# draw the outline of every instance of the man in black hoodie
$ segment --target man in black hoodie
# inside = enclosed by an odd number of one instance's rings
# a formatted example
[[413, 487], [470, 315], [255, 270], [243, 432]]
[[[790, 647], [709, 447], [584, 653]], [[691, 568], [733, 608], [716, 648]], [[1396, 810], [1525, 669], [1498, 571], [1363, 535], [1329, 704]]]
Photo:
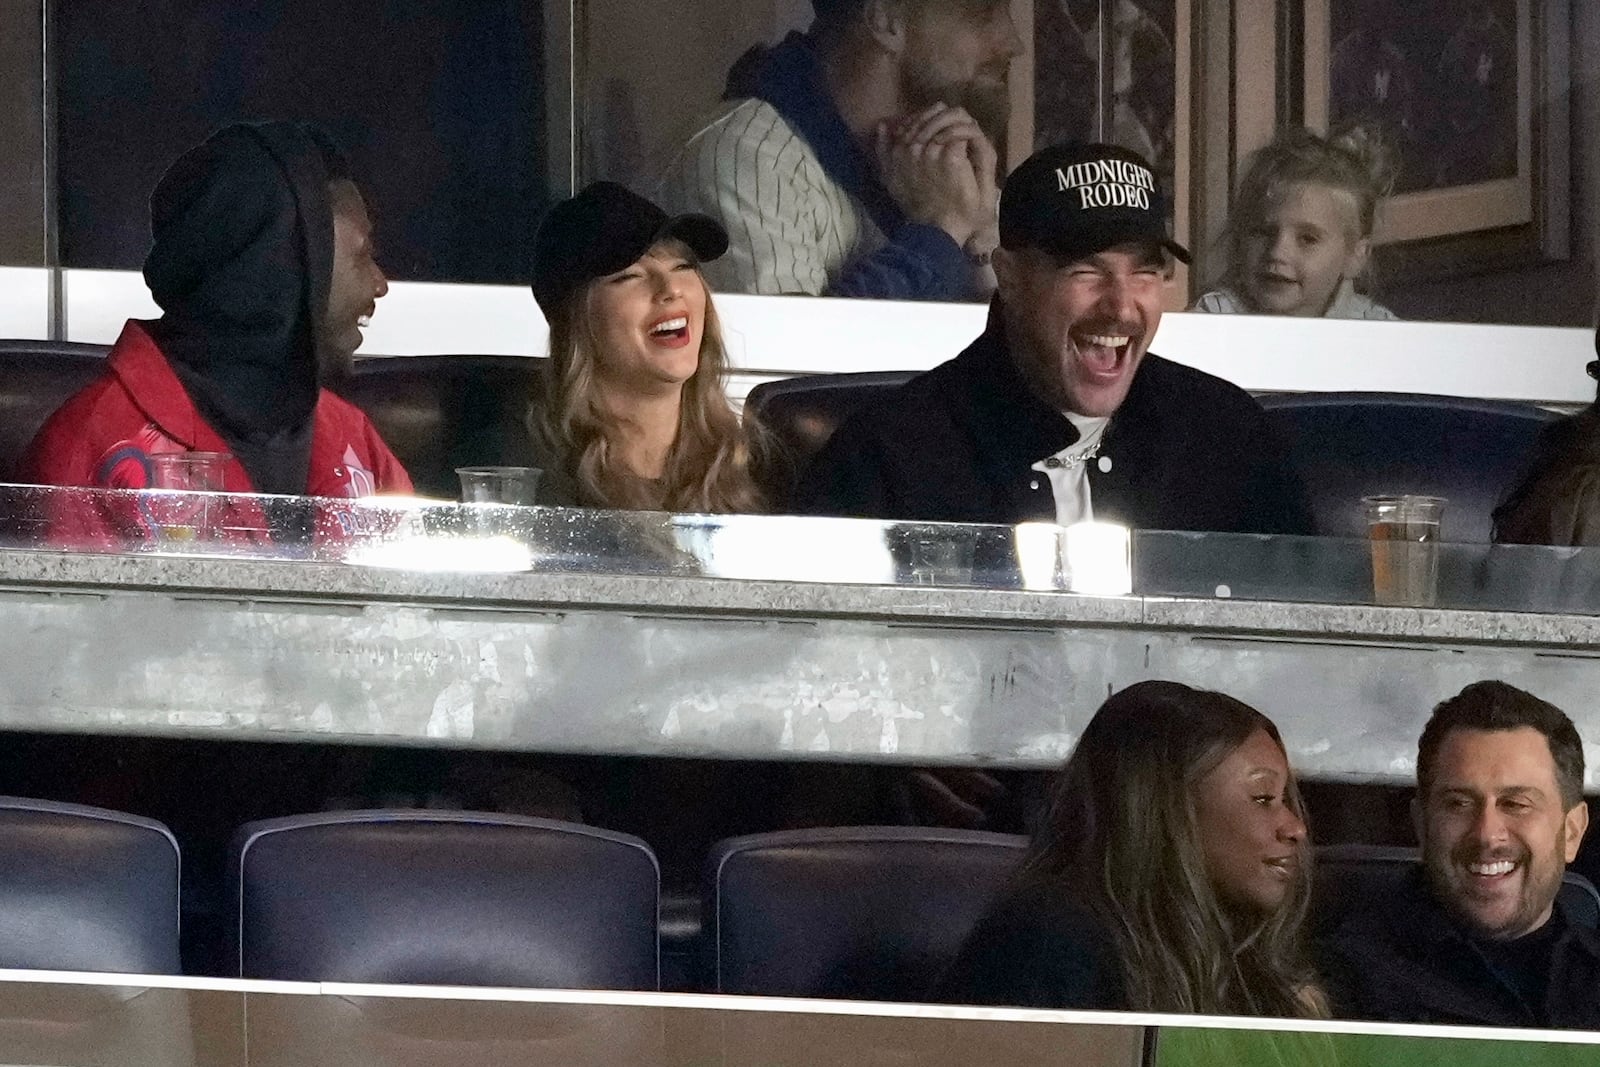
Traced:
[[706, 268], [713, 287], [727, 291], [963, 301], [986, 296], [994, 284], [987, 260], [995, 245], [996, 156], [993, 144], [1005, 130], [1010, 60], [1022, 51], [1006, 0], [813, 0], [816, 17], [810, 32], [746, 54], [729, 73], [727, 110], [693, 137], [665, 175], [659, 199], [673, 213], [698, 212], [719, 219], [730, 234], [730, 253]]
[[[221, 486], [229, 492], [341, 497], [412, 490], [406, 473], [362, 412], [323, 387], [347, 371], [366, 319], [388, 287], [373, 258], [370, 220], [344, 155], [322, 130], [304, 123], [270, 122], [227, 126], [179, 158], [162, 178], [151, 199], [153, 242], [143, 273], [163, 316], [150, 322], [130, 320], [109, 355], [103, 375], [65, 403], [41, 428], [21, 462], [24, 477], [39, 484], [136, 489], [152, 486], [153, 456], [172, 453], [213, 452], [229, 455]], [[58, 525], [63, 536], [109, 545], [138, 531], [98, 510], [80, 509]]]

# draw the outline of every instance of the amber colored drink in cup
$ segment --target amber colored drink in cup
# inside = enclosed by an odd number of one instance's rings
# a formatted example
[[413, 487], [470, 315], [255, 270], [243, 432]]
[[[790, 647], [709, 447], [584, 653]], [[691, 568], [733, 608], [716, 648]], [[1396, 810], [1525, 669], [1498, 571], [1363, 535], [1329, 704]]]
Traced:
[[1368, 525], [1375, 603], [1387, 605], [1431, 606], [1436, 602], [1439, 564], [1439, 538], [1444, 498], [1410, 495], [1368, 497], [1363, 499]]

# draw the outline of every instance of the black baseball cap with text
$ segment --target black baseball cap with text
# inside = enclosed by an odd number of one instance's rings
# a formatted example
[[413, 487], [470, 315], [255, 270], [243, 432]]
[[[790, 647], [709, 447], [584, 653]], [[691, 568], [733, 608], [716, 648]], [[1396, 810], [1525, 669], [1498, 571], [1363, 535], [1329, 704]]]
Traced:
[[1184, 263], [1191, 262], [1190, 252], [1170, 236], [1166, 224], [1167, 209], [1148, 161], [1134, 151], [1110, 144], [1073, 142], [1040, 149], [1020, 165], [1004, 182], [999, 208], [1000, 246], [1009, 249], [1036, 248], [1067, 261], [1078, 260], [1123, 243], [1150, 241], [1162, 247]]
[[596, 279], [621, 271], [662, 240], [677, 239], [687, 246], [699, 262], [709, 262], [721, 256], [728, 249], [728, 235], [720, 223], [705, 214], [669, 215], [654, 203], [619, 184], [604, 181], [592, 183], [575, 196], [553, 206], [541, 220], [533, 241], [531, 286], [535, 299], [548, 318], [573, 292]]

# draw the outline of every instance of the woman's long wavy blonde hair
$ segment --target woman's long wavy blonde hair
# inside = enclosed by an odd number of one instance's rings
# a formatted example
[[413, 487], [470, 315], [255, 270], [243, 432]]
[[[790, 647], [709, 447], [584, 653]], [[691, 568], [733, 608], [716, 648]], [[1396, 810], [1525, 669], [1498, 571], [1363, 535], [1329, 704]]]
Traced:
[[[661, 479], [639, 478], [621, 462], [613, 443], [614, 420], [602, 403], [596, 365], [599, 345], [591, 300], [598, 281], [575, 291], [549, 323], [549, 351], [544, 402], [529, 413], [530, 428], [568, 468], [582, 505], [620, 509], [712, 513], [750, 513], [765, 510], [765, 502], [751, 471], [752, 457], [748, 436], [724, 394], [728, 360], [710, 289], [706, 288], [704, 329], [697, 370], [682, 386], [677, 434]], [[669, 241], [665, 245], [692, 262], [692, 253], [679, 242]]]
[[[1194, 790], [1202, 779], [1259, 728], [1283, 747], [1275, 726], [1263, 714], [1231, 697], [1170, 682], [1152, 681], [1133, 685], [1108, 698], [1090, 722], [1055, 784], [1047, 820], [1036, 836], [1018, 879], [1025, 885], [1065, 895], [1092, 908], [1115, 937], [1130, 1010], [1320, 1018], [1328, 1016], [1328, 1004], [1305, 957], [1301, 933], [1310, 895], [1310, 856], [1305, 854], [1283, 905], [1265, 915], [1246, 915], [1223, 904], [1207, 872], [1195, 812]], [[1303, 809], [1291, 775], [1288, 800], [1298, 814]]]

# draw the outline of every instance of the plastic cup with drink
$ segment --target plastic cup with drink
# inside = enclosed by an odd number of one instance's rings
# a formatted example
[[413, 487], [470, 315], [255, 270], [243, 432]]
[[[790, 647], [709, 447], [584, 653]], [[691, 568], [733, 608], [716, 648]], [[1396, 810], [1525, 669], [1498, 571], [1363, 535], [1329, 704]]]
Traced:
[[233, 457], [225, 452], [190, 451], [158, 454], [149, 456], [150, 488], [161, 492], [152, 502], [155, 526], [162, 541], [178, 543], [215, 540], [221, 513], [220, 504], [210, 495], [224, 491], [226, 470]]
[[1432, 606], [1437, 599], [1440, 527], [1445, 498], [1416, 495], [1383, 495], [1363, 498], [1370, 544], [1375, 602], [1385, 605]]

